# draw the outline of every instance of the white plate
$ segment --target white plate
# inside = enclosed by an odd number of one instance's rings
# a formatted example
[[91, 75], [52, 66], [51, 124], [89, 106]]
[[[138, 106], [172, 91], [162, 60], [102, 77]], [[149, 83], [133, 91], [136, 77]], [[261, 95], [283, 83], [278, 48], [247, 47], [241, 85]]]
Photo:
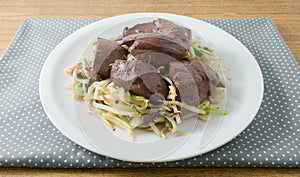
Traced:
[[[54, 125], [67, 137], [78, 144], [94, 152], [123, 160], [145, 162], [153, 161], [158, 162], [178, 160], [202, 154], [217, 148], [230, 141], [244, 130], [251, 122], [259, 109], [263, 95], [263, 81], [261, 72], [259, 67], [251, 53], [237, 40], [229, 34], [214, 26], [202, 21], [188, 17], [173, 14], [155, 13], [141, 13], [137, 14], [130, 14], [118, 16], [101, 20], [85, 27], [72, 34], [60, 43], [51, 53], [47, 59], [41, 71], [39, 88], [42, 104], [46, 113]], [[217, 53], [223, 60], [223, 67], [231, 69], [230, 77], [232, 78], [228, 88], [226, 109], [228, 110], [229, 114], [223, 118], [221, 117], [214, 117], [207, 123], [197, 122], [195, 129], [178, 141], [171, 138], [164, 140], [153, 139], [150, 141], [145, 141], [141, 140], [130, 142], [123, 137], [119, 138], [109, 133], [107, 135], [114, 139], [110, 142], [97, 133], [108, 133], [107, 129], [98, 129], [103, 125], [101, 121], [93, 117], [82, 119], [85, 114], [85, 107], [80, 111], [76, 111], [79, 115], [77, 120], [74, 112], [72, 95], [71, 91], [66, 90], [64, 86], [69, 82], [71, 82], [71, 78], [63, 73], [65, 68], [77, 62], [86, 46], [98, 36], [106, 37], [110, 37], [116, 33], [120, 34], [125, 24], [130, 24], [137, 23], [141, 21], [149, 21], [158, 17], [168, 19], [192, 29], [207, 40], [213, 47]], [[165, 150], [169, 142], [177, 145], [169, 151]], [[148, 149], [144, 150], [138, 150], [141, 146], [143, 149], [146, 145], [150, 145]], [[159, 145], [162, 150], [155, 149], [153, 145]], [[199, 143], [204, 136], [205, 143]], [[211, 134], [209, 139], [205, 138], [207, 134]], [[75, 103], [76, 108], [81, 103]], [[96, 139], [103, 140], [104, 144]], [[128, 147], [122, 149], [123, 145]], [[111, 30], [111, 34], [106, 32]], [[137, 152], [138, 155], [133, 154]]]

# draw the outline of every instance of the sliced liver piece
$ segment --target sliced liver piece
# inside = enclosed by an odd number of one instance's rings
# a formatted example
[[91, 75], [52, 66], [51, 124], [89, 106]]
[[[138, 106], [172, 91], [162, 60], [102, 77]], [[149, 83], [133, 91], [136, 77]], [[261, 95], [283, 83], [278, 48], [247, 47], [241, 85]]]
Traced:
[[114, 63], [115, 60], [125, 60], [128, 53], [128, 51], [117, 43], [116, 42], [101, 38], [97, 38], [97, 47], [95, 55], [95, 59], [93, 60], [92, 67], [90, 71], [90, 76], [89, 85], [98, 80], [105, 79], [110, 77], [110, 72], [111, 68], [110, 64]]
[[149, 50], [167, 54], [172, 56], [178, 59], [187, 58], [186, 52], [191, 46], [191, 30], [182, 26], [180, 26], [174, 23], [164, 19], [158, 19], [148, 23], [139, 24], [131, 28], [125, 28], [123, 34], [122, 44], [125, 44], [129, 46], [129, 52], [135, 56], [136, 54], [140, 54]]
[[191, 60], [180, 62], [171, 62], [169, 65], [169, 75], [175, 86], [177, 90], [178, 95], [177, 100], [185, 102], [187, 104], [195, 106], [210, 96], [212, 91], [220, 82], [218, 76], [213, 72], [209, 66], [196, 59], [191, 59]]
[[169, 63], [171, 62], [178, 61], [177, 59], [169, 55], [163, 53], [150, 51], [140, 54], [139, 54], [134, 57], [138, 60], [141, 60], [146, 63], [148, 63], [155, 67], [156, 68], [158, 68], [162, 66], [165, 68], [163, 69], [161, 69], [161, 73], [167, 75], [169, 71]]
[[111, 79], [117, 86], [122, 87], [126, 90], [129, 90], [136, 95], [143, 96], [150, 99], [162, 99], [166, 98], [168, 91], [167, 86], [164, 81], [153, 66], [140, 60], [132, 60], [128, 61], [120, 60], [116, 60], [112, 67], [111, 74]]
[[161, 34], [166, 36], [172, 39], [174, 39], [178, 42], [182, 43], [183, 46], [189, 46], [191, 41], [191, 30], [185, 27], [176, 24], [168, 20], [159, 18], [151, 22], [147, 23], [138, 24], [131, 28], [125, 28], [123, 31], [123, 35], [124, 37], [138, 34]]

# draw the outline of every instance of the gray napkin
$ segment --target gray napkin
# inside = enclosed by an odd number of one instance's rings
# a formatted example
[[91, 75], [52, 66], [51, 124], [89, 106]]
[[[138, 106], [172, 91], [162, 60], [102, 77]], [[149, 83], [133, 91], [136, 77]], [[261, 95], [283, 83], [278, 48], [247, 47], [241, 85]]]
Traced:
[[299, 167], [300, 155], [299, 146], [300, 142], [299, 138], [300, 90], [300, 69], [287, 46], [270, 18], [232, 19], [204, 19], [204, 20], [221, 28], [234, 36], [244, 44], [256, 58], [263, 73], [265, 88], [264, 98], [260, 109], [254, 120], [248, 128], [232, 141], [213, 151], [200, 156], [174, 162], [160, 163], [131, 163], [105, 157], [88, 151], [68, 139], [55, 128], [44, 113], [38, 94], [38, 79], [41, 68], [48, 55], [58, 43], [74, 31], [100, 19], [58, 19], [34, 18], [24, 20], [20, 28], [0, 61], [0, 166], [9, 167], [18, 166], [35, 167], [70, 167], [74, 168], [87, 167], [191, 167], [205, 166], [212, 167], [241, 167], [245, 166], [262, 167]]

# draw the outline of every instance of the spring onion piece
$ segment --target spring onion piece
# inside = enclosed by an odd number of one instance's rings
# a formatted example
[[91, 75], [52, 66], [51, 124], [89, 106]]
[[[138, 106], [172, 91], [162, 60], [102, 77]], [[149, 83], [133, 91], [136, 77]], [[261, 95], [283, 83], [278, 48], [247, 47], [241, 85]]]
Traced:
[[173, 127], [171, 123], [168, 121], [167, 124], [167, 126], [169, 129], [171, 131]]
[[78, 90], [81, 90], [82, 88], [82, 83], [77, 83], [76, 85]]
[[165, 117], [170, 123], [172, 127], [172, 132], [173, 134], [176, 130], [176, 126], [177, 127], [176, 123], [173, 118], [169, 117], [170, 116], [165, 116]]
[[90, 65], [89, 61], [85, 58], [84, 59], [84, 63], [86, 67], [90, 67]]
[[132, 103], [131, 107], [135, 113], [136, 112], [137, 114], [141, 114], [141, 113]]
[[214, 54], [208, 51], [201, 49], [196, 49], [195, 47], [193, 48], [196, 55], [200, 57], [205, 54], [205, 55], [214, 56], [216, 56]]
[[221, 110], [214, 107], [208, 107], [204, 109], [207, 114], [216, 114], [227, 115], [228, 111], [227, 113], [227, 110]]
[[204, 54], [202, 53], [198, 50], [196, 48], [192, 48], [194, 49], [195, 56], [196, 55], [200, 57]]
[[131, 103], [132, 101], [132, 93], [131, 95], [130, 91], [125, 92], [127, 93], [128, 103]]
[[202, 108], [204, 105], [208, 103], [208, 100], [205, 100], [203, 101], [197, 106], [198, 108]]

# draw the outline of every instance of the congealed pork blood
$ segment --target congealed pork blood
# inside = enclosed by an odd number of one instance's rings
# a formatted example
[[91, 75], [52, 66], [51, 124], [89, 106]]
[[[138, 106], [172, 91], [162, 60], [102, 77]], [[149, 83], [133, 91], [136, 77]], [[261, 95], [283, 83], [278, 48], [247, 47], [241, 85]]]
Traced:
[[165, 99], [167, 95], [168, 91], [167, 86], [159, 74], [158, 74], [153, 66], [140, 60], [127, 60], [129, 61], [121, 60], [116, 60], [112, 66], [111, 73], [111, 79], [117, 86], [122, 87], [126, 90], [130, 90], [134, 94], [145, 97], [151, 100], [155, 101]]
[[125, 60], [128, 53], [128, 51], [117, 43], [116, 42], [101, 38], [97, 38], [97, 47], [94, 60], [93, 61], [89, 76], [90, 76], [88, 86], [90, 86], [93, 82], [103, 80], [101, 79], [106, 79], [110, 77], [111, 65], [116, 60]]
[[135, 25], [134, 27], [130, 28], [126, 27], [123, 31], [123, 38], [121, 43], [129, 46], [129, 52], [134, 55], [139, 54], [146, 52], [150, 50], [167, 54], [179, 59], [187, 58], [186, 52], [191, 46], [191, 30], [182, 26], [177, 25], [174, 23], [164, 19], [157, 19], [152, 22]]
[[169, 65], [169, 74], [170, 78], [174, 83], [177, 90], [178, 96], [175, 98], [179, 101], [185, 102], [186, 104], [195, 106], [206, 99], [210, 96], [212, 91], [220, 82], [218, 76], [212, 70], [209, 66], [196, 59], [186, 60], [188, 61], [176, 62], [171, 62]]
[[148, 63], [155, 67], [157, 69], [160, 67], [164, 67], [160, 69], [160, 73], [167, 75], [169, 70], [169, 63], [171, 62], [178, 61], [177, 59], [169, 55], [162, 53], [150, 51], [140, 54], [139, 54], [134, 57], [138, 60], [141, 60], [146, 63]]
[[191, 30], [182, 26], [180, 26], [168, 20], [159, 18], [159, 19], [154, 20], [153, 22], [138, 24], [131, 28], [126, 27], [123, 31], [123, 35], [124, 37], [136, 34], [162, 34], [182, 42], [183, 45], [188, 46], [190, 45], [191, 39]]
[[[184, 59], [188, 57], [187, 54], [188, 49], [189, 50], [190, 46], [186, 47], [182, 46], [179, 42], [173, 39], [163, 35], [156, 35], [148, 34], [150, 35], [144, 34], [146, 35], [140, 35], [132, 40], [135, 41], [131, 44], [128, 50], [132, 55], [140, 54], [148, 51], [149, 50], [164, 53], [172, 56], [178, 59]], [[128, 45], [128, 43], [124, 42], [122, 43]]]

